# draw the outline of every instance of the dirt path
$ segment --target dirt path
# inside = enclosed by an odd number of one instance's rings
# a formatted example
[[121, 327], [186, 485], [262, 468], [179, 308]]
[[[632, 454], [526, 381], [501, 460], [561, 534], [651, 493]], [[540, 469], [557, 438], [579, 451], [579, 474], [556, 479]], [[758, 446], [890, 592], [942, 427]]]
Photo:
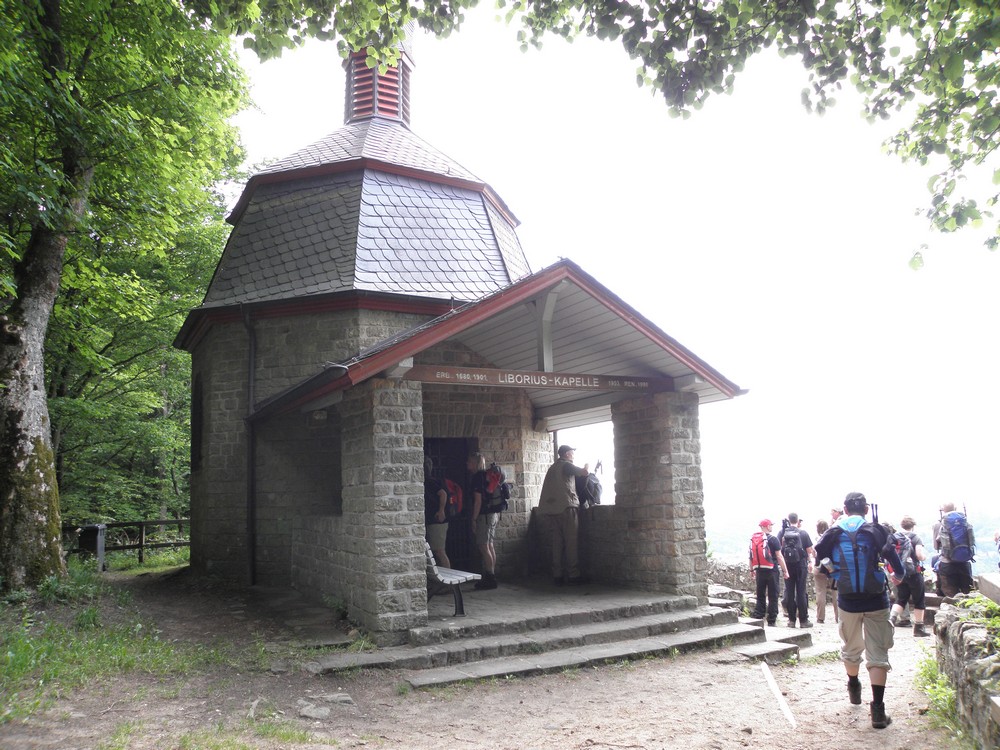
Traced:
[[[64, 697], [51, 709], [25, 723], [0, 725], [0, 748], [7, 750], [136, 749], [224, 750], [332, 747], [550, 749], [613, 748], [672, 749], [875, 747], [885, 750], [909, 748], [918, 732], [923, 746], [949, 746], [946, 734], [932, 728], [924, 710], [928, 701], [912, 684], [924, 648], [932, 648], [933, 639], [914, 640], [908, 631], [898, 630], [886, 702], [894, 722], [887, 730], [872, 730], [867, 714], [868, 686], [864, 673], [865, 705], [852, 707], [847, 700], [843, 667], [838, 661], [823, 660], [770, 668], [796, 725], [793, 729], [760, 666], [719, 650], [524, 679], [472, 684], [417, 692], [404, 690], [398, 672], [364, 672], [341, 678], [222, 669], [210, 675], [162, 679], [143, 675], [99, 683]], [[192, 590], [166, 601], [144, 597], [141, 582], [134, 584], [136, 599], [150, 620], [157, 622], [164, 638], [208, 642], [219, 639], [241, 639], [253, 633], [272, 635], [271, 625], [241, 610], [237, 601], [215, 591]], [[817, 638], [833, 642], [835, 625], [817, 627]], [[308, 705], [326, 709], [324, 718], [310, 719], [301, 710]]]

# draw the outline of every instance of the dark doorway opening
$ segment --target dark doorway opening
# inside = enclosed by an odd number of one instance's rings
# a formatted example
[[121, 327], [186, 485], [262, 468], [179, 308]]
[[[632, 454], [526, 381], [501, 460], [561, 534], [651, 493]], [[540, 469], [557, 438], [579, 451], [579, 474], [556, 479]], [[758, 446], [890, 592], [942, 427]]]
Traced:
[[464, 502], [463, 517], [452, 521], [449, 525], [446, 550], [453, 568], [471, 571], [479, 571], [479, 561], [473, 533], [470, 523], [472, 500], [470, 488], [472, 475], [467, 471], [467, 459], [469, 454], [478, 450], [478, 438], [424, 438], [424, 453], [432, 459], [434, 464], [434, 477], [439, 480], [450, 479], [462, 486]]

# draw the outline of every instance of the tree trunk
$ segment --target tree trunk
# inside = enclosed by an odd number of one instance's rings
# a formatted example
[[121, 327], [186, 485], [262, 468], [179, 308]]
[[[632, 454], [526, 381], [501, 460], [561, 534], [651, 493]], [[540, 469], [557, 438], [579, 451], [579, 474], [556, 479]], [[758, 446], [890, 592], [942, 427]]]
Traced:
[[83, 229], [95, 168], [86, 150], [82, 109], [78, 106], [59, 107], [58, 103], [79, 105], [79, 90], [63, 88], [68, 58], [63, 44], [61, 0], [39, 0], [32, 38], [36, 43], [43, 72], [52, 85], [53, 110], [60, 111], [53, 134], [58, 151], [61, 179], [57, 201], [38, 210], [28, 242], [13, 271], [17, 297], [0, 316], [0, 592], [38, 585], [49, 575], [66, 573], [62, 553], [59, 498], [45, 380], [44, 343], [60, 283], [68, 238]]
[[34, 228], [22, 259], [14, 269], [18, 296], [0, 320], [0, 423], [0, 551], [0, 590], [7, 591], [40, 584], [48, 575], [65, 573], [62, 552], [58, 489], [45, 384], [44, 341], [59, 286], [68, 236], [83, 224], [94, 169], [83, 166], [79, 155], [66, 150], [62, 163], [69, 176], [62, 218], [56, 230], [43, 225], [41, 221]]

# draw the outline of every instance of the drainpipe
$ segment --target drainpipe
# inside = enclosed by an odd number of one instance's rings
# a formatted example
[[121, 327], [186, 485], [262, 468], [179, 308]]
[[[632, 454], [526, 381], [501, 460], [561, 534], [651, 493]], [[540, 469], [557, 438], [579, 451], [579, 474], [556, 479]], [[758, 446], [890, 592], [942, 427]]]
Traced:
[[248, 310], [241, 303], [241, 310], [248, 340], [247, 377], [247, 416], [245, 420], [246, 455], [245, 463], [246, 469], [246, 489], [247, 543], [249, 585], [256, 585], [256, 471], [255, 460], [256, 436], [255, 423], [249, 418], [254, 414], [255, 392], [255, 377], [256, 333]]

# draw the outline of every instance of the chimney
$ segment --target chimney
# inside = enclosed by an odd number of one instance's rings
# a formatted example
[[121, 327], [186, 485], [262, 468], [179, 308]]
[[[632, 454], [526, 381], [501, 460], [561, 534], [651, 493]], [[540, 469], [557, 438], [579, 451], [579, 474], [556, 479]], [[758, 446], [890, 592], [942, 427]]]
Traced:
[[378, 67], [368, 68], [366, 64], [367, 51], [353, 52], [345, 62], [346, 76], [345, 125], [375, 117], [382, 117], [396, 120], [410, 126], [410, 73], [412, 66], [408, 39], [400, 50], [396, 66], [388, 68], [385, 74], [380, 74]]

